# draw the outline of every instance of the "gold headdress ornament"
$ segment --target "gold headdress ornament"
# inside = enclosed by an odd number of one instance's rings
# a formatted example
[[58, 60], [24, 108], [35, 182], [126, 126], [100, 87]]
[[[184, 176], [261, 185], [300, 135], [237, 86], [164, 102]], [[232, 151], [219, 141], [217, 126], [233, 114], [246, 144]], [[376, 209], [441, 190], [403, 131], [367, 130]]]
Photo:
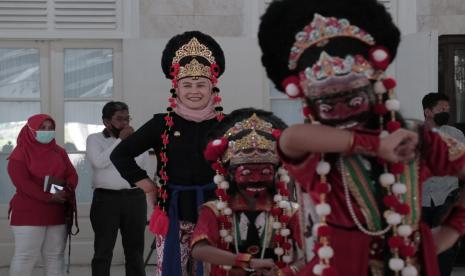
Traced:
[[375, 40], [371, 35], [362, 29], [354, 25], [351, 25], [347, 19], [338, 19], [334, 17], [325, 17], [319, 14], [315, 14], [313, 20], [301, 31], [297, 33], [295, 42], [291, 49], [289, 60], [289, 69], [295, 69], [298, 61], [300, 57], [306, 49], [314, 45], [320, 47], [326, 45], [330, 39], [337, 37], [348, 37], [357, 39], [371, 46], [375, 45]]
[[[200, 43], [197, 38], [193, 37], [188, 43], [183, 45], [176, 51], [175, 56], [172, 61], [172, 65], [179, 64], [182, 59], [186, 57], [201, 57], [207, 60], [211, 64], [215, 64], [215, 59], [212, 53], [205, 45]], [[206, 77], [211, 79], [213, 74], [211, 67], [200, 63], [197, 59], [193, 58], [189, 63], [183, 66], [179, 66], [175, 79], [180, 79], [186, 77]]]
[[244, 164], [249, 163], [269, 163], [278, 164], [279, 160], [276, 151], [276, 141], [268, 139], [264, 136], [259, 134], [257, 131], [261, 131], [271, 135], [273, 131], [272, 124], [260, 118], [254, 113], [252, 116], [236, 124], [226, 132], [225, 137], [231, 137], [245, 131], [251, 130], [251, 132], [238, 140], [230, 141], [226, 150], [222, 158], [222, 162], [230, 162], [230, 165]]

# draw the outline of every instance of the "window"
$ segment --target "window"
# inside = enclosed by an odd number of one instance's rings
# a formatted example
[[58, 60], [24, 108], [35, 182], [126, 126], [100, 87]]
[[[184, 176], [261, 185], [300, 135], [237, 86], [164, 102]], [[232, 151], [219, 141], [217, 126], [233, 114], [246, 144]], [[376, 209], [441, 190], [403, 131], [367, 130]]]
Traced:
[[85, 144], [87, 136], [92, 133], [102, 131], [101, 109], [108, 100], [121, 99], [121, 45], [119, 41], [92, 42], [80, 41], [49, 41], [45, 42], [0, 42], [0, 147], [1, 151], [0, 162], [0, 204], [8, 203], [14, 193], [14, 189], [6, 172], [6, 157], [16, 144], [16, 137], [29, 116], [39, 113], [49, 113], [57, 122], [57, 142], [65, 147], [73, 164], [77, 169], [80, 179], [77, 194], [79, 203], [88, 202], [92, 199], [91, 182], [92, 170], [85, 157]]

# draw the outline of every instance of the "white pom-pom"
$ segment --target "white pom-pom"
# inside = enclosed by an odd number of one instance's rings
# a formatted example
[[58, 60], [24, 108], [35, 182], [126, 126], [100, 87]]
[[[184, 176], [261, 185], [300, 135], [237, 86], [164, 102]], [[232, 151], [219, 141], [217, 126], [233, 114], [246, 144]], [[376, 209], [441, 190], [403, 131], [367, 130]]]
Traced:
[[418, 274], [418, 272], [415, 266], [411, 265], [408, 265], [402, 269], [401, 275], [404, 276], [417, 276]]
[[402, 259], [398, 258], [391, 258], [389, 261], [389, 268], [394, 271], [401, 271], [404, 266], [404, 261]]
[[280, 247], [276, 247], [274, 250], [274, 253], [279, 256], [280, 256], [284, 254], [284, 249]]
[[290, 83], [286, 86], [285, 91], [286, 93], [289, 97], [294, 98], [298, 96], [300, 92], [299, 93], [299, 89], [296, 84], [292, 83]]
[[376, 94], [383, 94], [387, 91], [384, 85], [381, 81], [376, 81], [374, 85], [374, 90]]
[[282, 258], [283, 262], [286, 263], [291, 263], [292, 261], [292, 257], [289, 255], [283, 255]]
[[325, 259], [332, 258], [334, 254], [334, 250], [331, 247], [327, 246], [322, 246], [322, 247], [318, 249], [318, 255], [320, 258], [321, 259]]
[[225, 190], [229, 188], [229, 182], [227, 181], [223, 181], [221, 182], [220, 182], [219, 186], [221, 189], [225, 189]]
[[223, 211], [223, 214], [228, 216], [232, 215], [232, 209], [228, 207], [229, 208], [225, 208]]
[[274, 222], [273, 223], [273, 229], [275, 229], [276, 230], [281, 228], [282, 226], [282, 224], [280, 222], [276, 221]]
[[288, 173], [288, 171], [282, 167], [279, 167], [278, 172], [279, 175], [287, 175]]
[[213, 179], [215, 184], [219, 185], [223, 180], [224, 182], [224, 176], [217, 174], [213, 177], [215, 178]]
[[413, 231], [411, 226], [409, 225], [399, 225], [397, 229], [397, 233], [400, 235], [398, 236], [407, 237], [411, 235]]
[[399, 111], [400, 109], [400, 101], [396, 99], [390, 99], [385, 102], [385, 104], [386, 108], [390, 111]]
[[232, 235], [226, 235], [228, 236], [224, 237], [225, 242], [230, 243], [234, 240], [233, 239]]
[[278, 205], [279, 205], [280, 208], [285, 209], [290, 209], [290, 202], [286, 200], [281, 200]]
[[313, 268], [312, 272], [316, 275], [321, 275], [324, 268], [326, 268], [326, 266], [322, 264], [316, 264]]
[[300, 208], [298, 207], [300, 207], [298, 203], [294, 202], [291, 202], [291, 205], [292, 209], [296, 210]]
[[395, 182], [395, 178], [394, 174], [390, 173], [384, 173], [380, 175], [379, 180], [380, 183], [383, 187], [387, 187], [391, 185]]
[[380, 137], [380, 138], [384, 138], [388, 136], [389, 134], [389, 132], [385, 130], [383, 130], [382, 132], [381, 130]]
[[290, 229], [286, 228], [284, 228], [280, 230], [280, 234], [281, 236], [286, 237], [290, 235]]
[[397, 225], [401, 222], [402, 218], [400, 214], [394, 212], [390, 212], [387, 216], [387, 223], [390, 225]]
[[327, 175], [329, 172], [331, 168], [330, 164], [328, 162], [324, 161], [319, 161], [316, 170], [319, 175]]
[[228, 231], [229, 230], [223, 229], [222, 229], [219, 231], [220, 237], [224, 238], [229, 234]]
[[219, 210], [223, 210], [226, 206], [226, 202], [222, 201], [218, 201], [216, 204], [217, 209]]
[[405, 194], [407, 192], [407, 188], [405, 184], [397, 182], [398, 183], [395, 183], [392, 187], [392, 192], [397, 195], [401, 194]]
[[281, 202], [282, 200], [282, 196], [280, 194], [276, 194], [273, 199], [275, 202]]
[[222, 140], [220, 139], [215, 139], [214, 141], [213, 139], [212, 145], [214, 146], [218, 146], [222, 144]]
[[325, 203], [321, 203], [316, 205], [316, 213], [320, 216], [326, 216], [330, 214], [331, 212], [331, 208], [329, 204]]
[[280, 177], [280, 181], [285, 182], [283, 183], [287, 183], [291, 180], [290, 179], [289, 175], [281, 175]]
[[380, 62], [385, 61], [388, 57], [388, 53], [383, 49], [378, 49], [373, 52], [373, 57], [375, 61]]
[[221, 266], [224, 270], [228, 270], [227, 271], [232, 269], [232, 266], [227, 265], [223, 265]]

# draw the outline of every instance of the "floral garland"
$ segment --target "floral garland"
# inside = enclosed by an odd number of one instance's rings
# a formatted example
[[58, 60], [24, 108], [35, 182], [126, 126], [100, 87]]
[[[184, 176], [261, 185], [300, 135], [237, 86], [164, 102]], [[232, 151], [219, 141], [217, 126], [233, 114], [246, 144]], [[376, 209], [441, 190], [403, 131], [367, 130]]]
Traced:
[[[176, 89], [178, 85], [176, 77], [178, 77], [180, 65], [176, 63], [171, 66], [170, 74], [172, 77], [172, 87], [170, 91], [171, 96], [168, 101], [170, 106], [166, 108], [167, 112], [164, 118], [165, 124], [164, 129], [161, 135], [162, 145], [159, 155], [159, 161], [161, 164], [158, 174], [160, 178], [158, 182], [157, 199], [157, 204], [154, 210], [154, 213], [156, 224], [153, 225], [153, 233], [165, 236], [168, 231], [169, 220], [167, 212], [167, 204], [169, 195], [168, 193], [167, 186], [169, 179], [167, 172], [168, 159], [167, 150], [169, 144], [171, 131], [174, 125], [173, 118], [174, 108], [177, 108], [176, 100], [177, 96]], [[212, 90], [217, 122], [223, 120], [224, 116], [221, 104], [222, 99], [219, 95], [220, 91], [216, 85], [218, 81], [217, 79], [219, 75], [219, 66], [214, 62], [210, 67], [210, 71], [212, 76], [211, 81], [213, 85]]]

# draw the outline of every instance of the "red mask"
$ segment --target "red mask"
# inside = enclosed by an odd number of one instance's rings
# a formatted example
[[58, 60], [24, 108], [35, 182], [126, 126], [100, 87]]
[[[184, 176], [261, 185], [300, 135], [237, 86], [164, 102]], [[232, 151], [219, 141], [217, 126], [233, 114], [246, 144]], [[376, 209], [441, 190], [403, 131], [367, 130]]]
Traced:
[[234, 180], [237, 185], [239, 190], [244, 192], [251, 197], [257, 198], [261, 198], [267, 195], [274, 184], [275, 168], [273, 164], [244, 164], [237, 167], [234, 173]]
[[366, 90], [368, 87], [366, 89], [362, 88], [347, 92], [342, 92], [338, 94], [314, 100], [312, 105], [317, 114], [318, 120], [323, 124], [343, 128], [352, 128], [366, 121], [370, 114], [372, 105], [370, 96], [371, 92]]

